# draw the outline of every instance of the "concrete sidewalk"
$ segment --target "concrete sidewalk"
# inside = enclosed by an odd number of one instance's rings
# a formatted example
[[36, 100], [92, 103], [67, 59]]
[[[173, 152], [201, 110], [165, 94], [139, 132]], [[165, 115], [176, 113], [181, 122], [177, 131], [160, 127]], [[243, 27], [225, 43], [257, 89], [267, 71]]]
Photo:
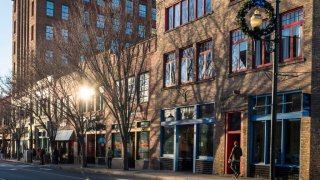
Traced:
[[[91, 173], [97, 173], [113, 175], [120, 176], [124, 176], [140, 178], [144, 179], [157, 180], [206, 180], [229, 179], [233, 179], [231, 175], [220, 176], [218, 175], [211, 175], [195, 174], [183, 172], [176, 172], [165, 170], [135, 170], [125, 171], [121, 169], [107, 169], [105, 165], [100, 165], [88, 164], [88, 167], [84, 168], [80, 167], [82, 166], [78, 164], [47, 164], [44, 166], [49, 167], [55, 169], [60, 169], [70, 171], [82, 172]], [[41, 166], [39, 162], [40, 161], [34, 161], [32, 164]], [[24, 163], [23, 161], [9, 160], [6, 161]], [[238, 177], [240, 178], [238, 179], [254, 179], [252, 178]]]

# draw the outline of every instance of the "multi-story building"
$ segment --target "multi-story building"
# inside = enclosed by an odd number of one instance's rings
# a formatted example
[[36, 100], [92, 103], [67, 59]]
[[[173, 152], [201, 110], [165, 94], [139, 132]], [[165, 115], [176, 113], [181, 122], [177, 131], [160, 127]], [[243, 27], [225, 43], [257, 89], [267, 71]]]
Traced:
[[[241, 31], [236, 21], [236, 15], [244, 1], [238, 0], [226, 1], [210, 0], [158, 0], [157, 5], [158, 25], [157, 29], [158, 45], [156, 54], [157, 60], [152, 63], [150, 73], [151, 84], [156, 83], [156, 91], [150, 96], [155, 102], [157, 115], [153, 122], [156, 130], [151, 130], [151, 136], [157, 138], [151, 140], [151, 158], [159, 158], [161, 169], [167, 169], [177, 171], [189, 171], [195, 173], [231, 174], [228, 160], [234, 141], [238, 141], [243, 151], [243, 155], [241, 159], [241, 172], [242, 176], [268, 177], [269, 168], [270, 144], [270, 113], [272, 85], [272, 63], [273, 55], [264, 43], [255, 42]], [[317, 36], [319, 32], [319, 1], [306, 0], [308, 1], [281, 1], [280, 6], [281, 15], [280, 20], [281, 33], [279, 70], [276, 150], [276, 175], [288, 178], [314, 179], [320, 176], [319, 169], [319, 145], [318, 136], [319, 120], [318, 109], [319, 94], [317, 83], [319, 79], [317, 72], [318, 68], [319, 52], [315, 49], [319, 43]]]
[[[12, 75], [16, 85], [16, 88], [21, 88], [29, 79], [32, 74], [30, 66], [31, 66], [31, 56], [42, 50], [43, 52], [44, 43], [50, 47], [50, 44], [55, 35], [57, 36], [56, 32], [61, 32], [62, 36], [66, 38], [71, 35], [71, 31], [67, 29], [58, 30], [56, 25], [72, 20], [71, 16], [75, 11], [79, 11], [79, 6], [84, 5], [83, 12], [81, 12], [84, 17], [90, 17], [91, 22], [89, 22], [90, 26], [96, 27], [97, 31], [101, 31], [101, 29], [119, 24], [119, 22], [113, 21], [107, 21], [107, 14], [99, 14], [98, 11], [93, 11], [98, 14], [89, 14], [91, 13], [85, 10], [94, 7], [105, 9], [109, 8], [114, 9], [121, 9], [122, 12], [132, 16], [135, 21], [133, 22], [128, 22], [126, 29], [126, 33], [138, 36], [142, 39], [149, 38], [155, 31], [156, 26], [155, 22], [156, 18], [155, 3], [154, 1], [137, 0], [128, 0], [124, 1], [116, 0], [79, 0], [75, 1], [69, 0], [65, 0], [61, 1], [57, 0], [32, 0], [28, 1], [20, 0], [13, 0], [13, 37], [12, 41], [13, 47], [12, 61], [13, 71]], [[53, 50], [48, 49], [46, 56], [57, 56]], [[99, 12], [107, 12], [103, 10]], [[108, 22], [113, 24], [105, 24]]]

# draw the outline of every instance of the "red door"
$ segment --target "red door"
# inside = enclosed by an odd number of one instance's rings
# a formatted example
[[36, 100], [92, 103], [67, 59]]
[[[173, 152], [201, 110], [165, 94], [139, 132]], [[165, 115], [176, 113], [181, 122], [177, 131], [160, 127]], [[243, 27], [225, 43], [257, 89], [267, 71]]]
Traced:
[[228, 162], [229, 157], [235, 141], [237, 141], [238, 142], [240, 147], [241, 147], [241, 125], [242, 113], [240, 112], [230, 112], [226, 113], [226, 137], [225, 158], [225, 174], [231, 174], [233, 173]]

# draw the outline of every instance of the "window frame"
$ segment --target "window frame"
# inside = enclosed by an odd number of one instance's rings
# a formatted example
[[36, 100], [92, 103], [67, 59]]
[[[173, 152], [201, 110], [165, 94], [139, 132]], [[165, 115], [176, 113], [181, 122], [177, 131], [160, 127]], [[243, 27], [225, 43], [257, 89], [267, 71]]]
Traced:
[[[149, 89], [150, 77], [149, 72], [144, 72], [146, 73], [141, 73], [139, 77], [139, 103], [144, 103], [149, 101]], [[143, 82], [145, 83], [142, 83]]]
[[[191, 46], [185, 48], [180, 50], [179, 66], [180, 71], [179, 72], [180, 77], [179, 79], [181, 84], [187, 84], [193, 82], [194, 78], [193, 75], [193, 71], [194, 55], [194, 48]], [[186, 80], [184, 81], [182, 81], [182, 63], [184, 61], [186, 61], [186, 68], [187, 68], [185, 72], [186, 74]], [[188, 80], [190, 78], [188, 72], [188, 67], [190, 67], [190, 58], [191, 60], [191, 78], [192, 79]], [[191, 56], [189, 53], [188, 56], [184, 57], [184, 51], [189, 51], [191, 52]]]
[[[304, 22], [304, 18], [305, 12], [304, 14], [303, 8], [300, 7], [283, 13], [280, 16], [280, 57], [280, 62], [285, 62], [292, 61], [297, 59], [301, 59], [304, 57], [303, 53], [304, 45], [303, 41], [304, 37], [304, 30], [303, 26]], [[301, 28], [301, 56], [297, 56], [293, 57], [294, 42], [293, 37], [293, 31], [294, 27], [298, 27], [299, 25]], [[289, 41], [290, 45], [289, 54], [289, 58], [284, 59], [283, 56], [283, 35], [282, 31], [287, 29], [291, 30], [290, 31], [290, 37]], [[295, 22], [289, 24], [283, 25], [283, 22], [282, 18], [287, 15], [293, 13], [297, 12], [301, 11], [302, 11], [302, 16], [301, 20], [297, 21], [293, 21]]]
[[146, 33], [145, 26], [140, 24], [138, 26], [138, 34], [140, 38], [145, 38], [146, 37]]
[[[241, 30], [237, 29], [238, 30], [231, 31], [230, 34], [230, 55], [229, 72], [231, 74], [246, 71], [248, 68], [248, 54], [247, 56], [248, 50], [248, 43], [249, 37], [242, 32]], [[240, 66], [239, 66], [241, 61], [240, 56], [240, 44], [244, 42], [246, 42], [246, 64], [245, 68], [240, 68]], [[236, 69], [237, 70], [233, 70], [233, 46], [235, 45], [238, 44], [239, 46], [239, 50], [238, 54], [239, 56], [238, 63]], [[237, 40], [235, 40], [232, 38], [240, 36], [242, 36], [244, 37]], [[240, 35], [236, 35], [234, 36], [233, 33], [241, 33]]]
[[46, 40], [50, 41], [53, 40], [54, 34], [53, 26], [48, 24], [46, 26]]
[[144, 18], [146, 18], [147, 14], [147, 5], [142, 3], [139, 3], [139, 17]]
[[[210, 40], [212, 39], [197, 43], [197, 48], [196, 65], [196, 77], [197, 81], [203, 81], [213, 79], [213, 66], [214, 62], [213, 57], [213, 42], [214, 41]], [[212, 65], [212, 75], [208, 77], [206, 76], [207, 66], [206, 68], [207, 62], [207, 58], [206, 58], [208, 53], [210, 53], [211, 51]], [[203, 54], [204, 60], [204, 75], [203, 79], [200, 79], [199, 76], [199, 58], [201, 54]], [[200, 46], [206, 43], [211, 43], [211, 48], [210, 48], [207, 50], [200, 52]]]
[[64, 20], [69, 20], [70, 12], [70, 7], [67, 5], [63, 4], [61, 7], [61, 19]]
[[[47, 0], [46, 3], [46, 16], [49, 17], [54, 17], [54, 5], [55, 5], [53, 1], [51, 1]], [[52, 4], [52, 8], [51, 6]]]
[[96, 26], [96, 27], [100, 29], [104, 29], [105, 27], [105, 16], [101, 14], [97, 14], [96, 19], [97, 17]]
[[[177, 61], [176, 55], [175, 52], [170, 52], [164, 55], [164, 63], [163, 70], [164, 68], [163, 75], [163, 86], [166, 87], [172, 87], [177, 85], [176, 78]], [[169, 84], [167, 84], [167, 65], [171, 66], [170, 67], [169, 74]], [[172, 77], [172, 70], [174, 64], [174, 69], [173, 80]], [[170, 57], [170, 55], [174, 57], [174, 59], [169, 59]]]

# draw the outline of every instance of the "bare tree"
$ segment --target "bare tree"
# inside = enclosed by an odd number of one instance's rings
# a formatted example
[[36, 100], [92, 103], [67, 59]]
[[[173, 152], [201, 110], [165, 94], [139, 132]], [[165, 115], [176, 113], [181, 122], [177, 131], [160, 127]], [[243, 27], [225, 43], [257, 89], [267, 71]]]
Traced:
[[[147, 30], [151, 29], [150, 21], [144, 21], [135, 16], [125, 11], [121, 6], [115, 7], [110, 4], [106, 4], [102, 7], [77, 5], [71, 16], [72, 21], [65, 21], [54, 25], [55, 30], [50, 40], [43, 43], [43, 47], [42, 58], [37, 58], [42, 60], [43, 65], [40, 67], [48, 66], [46, 73], [53, 74], [60, 72], [58, 79], [63, 80], [66, 78], [71, 81], [84, 82], [94, 82], [93, 86], [100, 87], [107, 108], [106, 112], [110, 113], [113, 117], [113, 122], [119, 125], [119, 130], [121, 135], [124, 153], [123, 157], [124, 169], [128, 171], [128, 159], [127, 144], [129, 141], [129, 135], [134, 121], [140, 118], [144, 120], [145, 116], [141, 116], [136, 112], [146, 112], [147, 106], [139, 103], [147, 100], [139, 96], [140, 92], [140, 81], [144, 81], [145, 75], [141, 75], [147, 72], [149, 67], [148, 57], [156, 43], [156, 39], [143, 40], [146, 36], [150, 34]], [[76, 128], [78, 139], [85, 135], [85, 130], [81, 125], [83, 116], [79, 110], [77, 104], [72, 104], [68, 103], [69, 109], [65, 112], [69, 116], [68, 121]], [[70, 92], [65, 84], [60, 87]], [[69, 88], [79, 87], [79, 85], [75, 85]], [[73, 84], [68, 81], [68, 85]], [[85, 142], [79, 142], [81, 145]], [[36, 63], [38, 65], [42, 63]]]

